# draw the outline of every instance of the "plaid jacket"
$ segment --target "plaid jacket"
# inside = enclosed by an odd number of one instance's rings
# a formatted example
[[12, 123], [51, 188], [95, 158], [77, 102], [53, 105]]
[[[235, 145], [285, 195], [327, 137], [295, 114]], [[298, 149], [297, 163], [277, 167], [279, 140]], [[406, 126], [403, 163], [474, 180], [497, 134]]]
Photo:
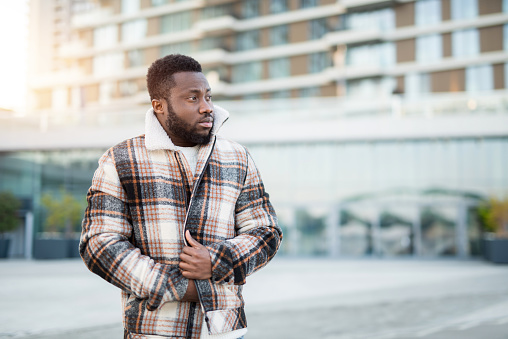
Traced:
[[[227, 118], [228, 113], [217, 106], [215, 112], [214, 135], [209, 143], [200, 147], [195, 175], [191, 171], [183, 155], [176, 150], [151, 109], [147, 113], [145, 135], [127, 140], [109, 149], [101, 158], [87, 196], [88, 206], [83, 220], [80, 247], [80, 254], [90, 270], [122, 290], [122, 302], [124, 313], [124, 326], [133, 338], [143, 338], [147, 335], [188, 338], [199, 338], [204, 316], [210, 334], [218, 334], [247, 327], [241, 291], [246, 277], [267, 264], [275, 254], [283, 237], [274, 211], [252, 158], [244, 147], [215, 135], [218, 129]], [[178, 266], [186, 228], [194, 238], [208, 248], [212, 263], [212, 279], [195, 281], [201, 304], [180, 301], [186, 292], [188, 280], [182, 276]]]

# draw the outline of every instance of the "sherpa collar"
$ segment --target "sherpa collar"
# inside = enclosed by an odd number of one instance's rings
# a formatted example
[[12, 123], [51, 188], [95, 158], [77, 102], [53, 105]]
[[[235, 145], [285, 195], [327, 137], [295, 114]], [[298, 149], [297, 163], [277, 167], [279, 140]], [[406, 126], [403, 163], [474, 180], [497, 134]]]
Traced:
[[[159, 122], [154, 113], [153, 108], [151, 108], [146, 112], [145, 123], [145, 145], [148, 150], [157, 150], [164, 149], [175, 150], [175, 146]], [[229, 112], [219, 106], [214, 105], [214, 125], [212, 130], [212, 134], [215, 135], [224, 123], [229, 117]]]

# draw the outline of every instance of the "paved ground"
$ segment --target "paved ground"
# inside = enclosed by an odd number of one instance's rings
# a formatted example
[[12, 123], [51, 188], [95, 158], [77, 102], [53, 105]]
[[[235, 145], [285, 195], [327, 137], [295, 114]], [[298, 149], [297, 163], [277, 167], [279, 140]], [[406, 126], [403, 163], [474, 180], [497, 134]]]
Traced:
[[[412, 338], [453, 339], [508, 339], [508, 266], [498, 266], [479, 261], [365, 260], [290, 259], [278, 258], [266, 268], [250, 277], [245, 290], [249, 328], [247, 339], [294, 338], [381, 339], [390, 338], [399, 339]], [[119, 291], [87, 271], [79, 259], [62, 261], [0, 261], [0, 338], [79, 339], [122, 338]]]

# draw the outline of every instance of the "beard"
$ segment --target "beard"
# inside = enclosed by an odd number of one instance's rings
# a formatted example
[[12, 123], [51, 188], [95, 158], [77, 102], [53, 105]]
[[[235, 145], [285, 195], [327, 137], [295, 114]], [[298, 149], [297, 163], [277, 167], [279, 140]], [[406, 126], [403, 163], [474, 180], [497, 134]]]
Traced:
[[[169, 100], [167, 100], [168, 106], [168, 117], [165, 122], [167, 129], [177, 136], [192, 143], [199, 144], [199, 145], [206, 144], [211, 140], [213, 125], [208, 134], [204, 135], [197, 132], [197, 127], [193, 126], [179, 118], [174, 111], [171, 105]], [[211, 116], [211, 114], [208, 114], [203, 117]]]

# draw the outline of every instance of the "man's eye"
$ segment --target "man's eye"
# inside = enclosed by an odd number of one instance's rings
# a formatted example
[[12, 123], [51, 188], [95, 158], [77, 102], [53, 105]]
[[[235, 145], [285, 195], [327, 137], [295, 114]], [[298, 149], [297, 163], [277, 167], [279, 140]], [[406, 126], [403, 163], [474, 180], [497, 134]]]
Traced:
[[206, 97], [208, 98], [206, 99], [211, 100], [212, 99], [212, 95], [210, 95]]
[[197, 97], [195, 96], [190, 97], [189, 99], [193, 100], [197, 100]]

